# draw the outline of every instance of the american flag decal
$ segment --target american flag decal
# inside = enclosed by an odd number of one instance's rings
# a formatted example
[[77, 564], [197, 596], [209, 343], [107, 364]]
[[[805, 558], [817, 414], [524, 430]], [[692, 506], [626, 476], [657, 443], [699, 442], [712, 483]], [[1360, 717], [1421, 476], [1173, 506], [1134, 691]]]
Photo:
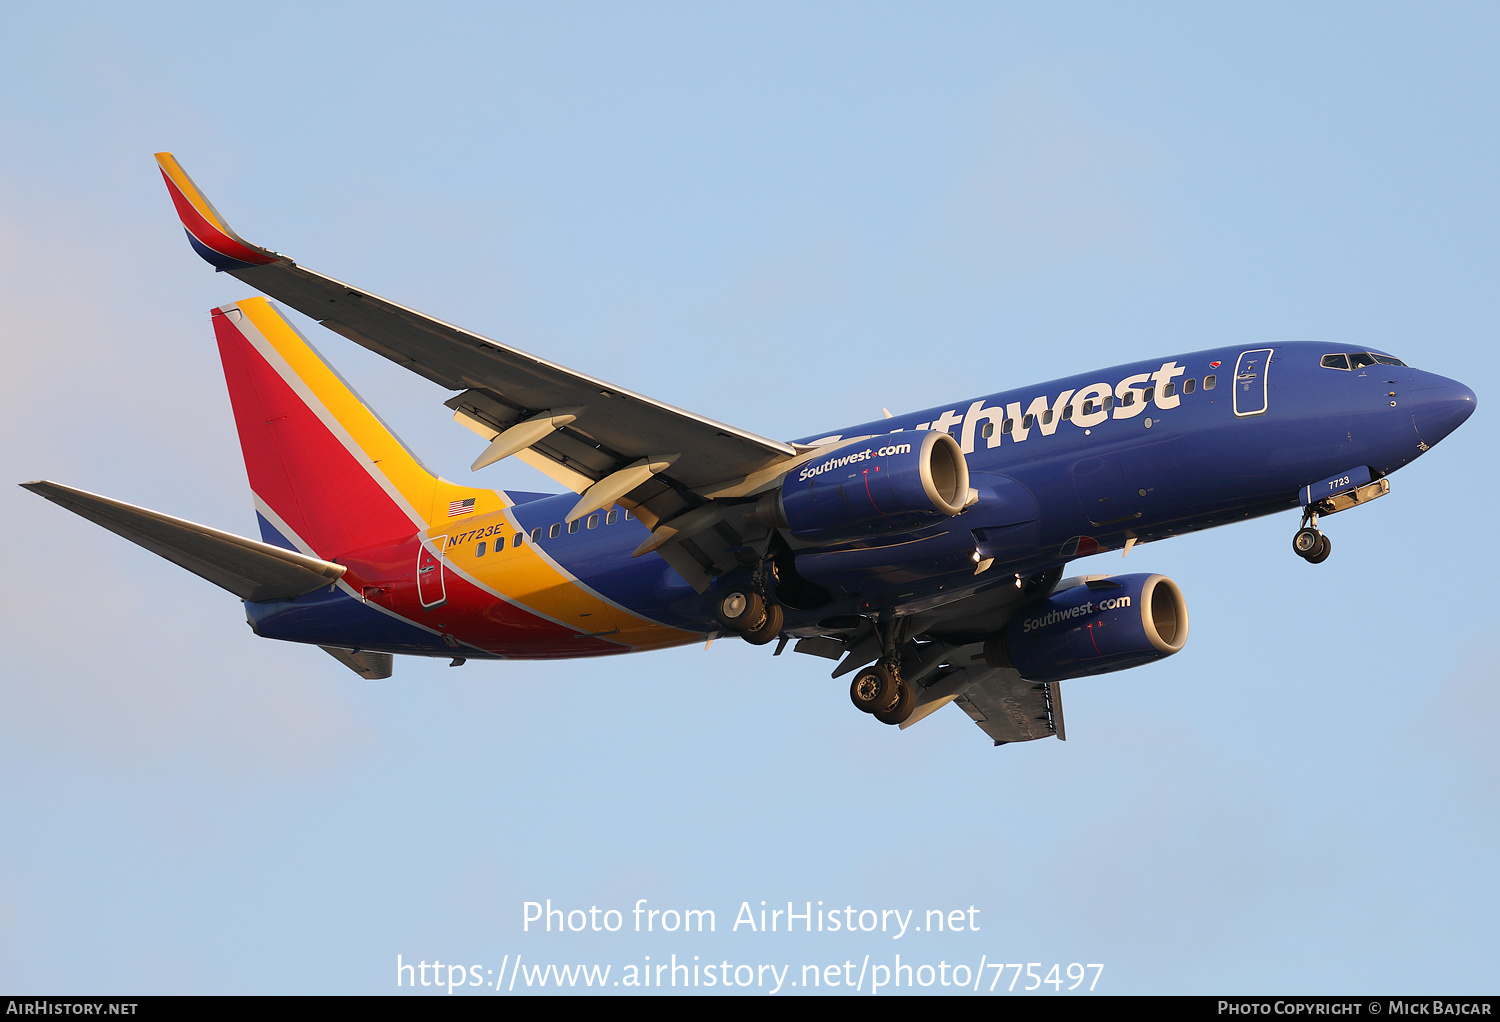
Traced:
[[448, 506], [448, 516], [452, 517], [468, 513], [474, 510], [476, 502], [476, 498], [469, 498], [450, 502]]

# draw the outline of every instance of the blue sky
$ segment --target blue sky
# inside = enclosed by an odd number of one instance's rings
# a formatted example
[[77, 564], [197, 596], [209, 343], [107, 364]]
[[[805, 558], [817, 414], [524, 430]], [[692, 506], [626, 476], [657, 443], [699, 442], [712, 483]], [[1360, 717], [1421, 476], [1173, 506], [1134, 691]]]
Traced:
[[[498, 968], [503, 958], [624, 965], [670, 957], [801, 964], [853, 960], [1102, 962], [1101, 992], [1493, 992], [1500, 810], [1493, 545], [1497, 290], [1497, 13], [1488, 5], [474, 5], [266, 5], [226, 12], [195, 5], [33, 6], [10, 13], [0, 81], [0, 480], [50, 478], [247, 534], [254, 520], [206, 311], [247, 291], [190, 253], [150, 156], [172, 150], [240, 233], [325, 273], [630, 388], [771, 436], [794, 437], [1112, 364], [1217, 345], [1312, 337], [1379, 348], [1472, 386], [1480, 409], [1458, 433], [1394, 478], [1390, 497], [1327, 522], [1334, 555], [1316, 568], [1291, 555], [1291, 513], [1094, 560], [1084, 568], [1165, 572], [1186, 592], [1193, 634], [1181, 655], [1144, 669], [1063, 684], [1069, 739], [996, 749], [955, 709], [898, 734], [856, 714], [825, 661], [728, 642], [612, 661], [446, 665], [402, 659], [391, 682], [364, 683], [317, 650], [254, 640], [233, 597], [13, 486], [0, 489], [4, 556], [15, 574], [0, 610], [0, 988], [41, 992], [393, 992], [395, 957]], [[310, 337], [421, 456], [448, 478], [465, 479], [478, 442], [441, 407], [445, 392], [308, 323]], [[742, 901], [883, 909], [980, 908], [979, 933], [756, 935], [728, 930]], [[522, 933], [522, 903], [550, 898], [559, 906], [713, 908], [719, 932], [703, 935]], [[549, 490], [545, 478], [507, 462], [482, 476], [492, 485]]]

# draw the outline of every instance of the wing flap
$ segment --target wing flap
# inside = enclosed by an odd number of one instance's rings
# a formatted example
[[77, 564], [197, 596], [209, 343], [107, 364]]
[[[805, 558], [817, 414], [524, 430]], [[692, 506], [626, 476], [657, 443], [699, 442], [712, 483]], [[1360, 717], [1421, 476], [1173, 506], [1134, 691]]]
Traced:
[[672, 475], [690, 489], [707, 487], [760, 471], [797, 454], [796, 448], [654, 400], [550, 362], [399, 305], [284, 260], [269, 264], [228, 269], [232, 275], [352, 340], [452, 391], [476, 390], [517, 411], [515, 419], [500, 423], [504, 426], [549, 409], [584, 405], [586, 412], [564, 432], [583, 441], [580, 448], [596, 458], [603, 454], [612, 462], [606, 471], [665, 449], [683, 454]]
[[672, 472], [684, 485], [694, 489], [753, 473], [795, 455], [796, 448], [647, 398], [425, 315], [287, 261], [228, 269], [228, 273], [359, 344], [450, 390], [476, 390], [517, 411], [515, 421], [547, 410], [582, 405], [587, 410], [568, 431], [586, 438], [588, 450], [606, 449], [620, 461], [634, 461], [658, 450], [682, 450], [682, 459]]
[[1043, 683], [1027, 681], [1012, 669], [988, 669], [954, 700], [997, 745], [1013, 742], [1028, 741], [1055, 736], [1065, 740], [1060, 691], [1057, 682]]
[[297, 597], [334, 583], [346, 572], [344, 566], [45, 480], [20, 484], [25, 488], [141, 546], [248, 601], [253, 602]]

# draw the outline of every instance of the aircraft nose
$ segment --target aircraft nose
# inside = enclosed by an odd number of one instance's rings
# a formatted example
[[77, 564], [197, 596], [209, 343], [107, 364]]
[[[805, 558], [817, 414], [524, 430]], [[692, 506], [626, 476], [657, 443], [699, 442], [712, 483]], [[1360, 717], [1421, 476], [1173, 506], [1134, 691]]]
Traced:
[[1476, 397], [1472, 390], [1460, 382], [1431, 374], [1417, 373], [1412, 380], [1409, 400], [1414, 424], [1420, 441], [1427, 446], [1435, 444], [1455, 430], [1472, 415], [1476, 407]]

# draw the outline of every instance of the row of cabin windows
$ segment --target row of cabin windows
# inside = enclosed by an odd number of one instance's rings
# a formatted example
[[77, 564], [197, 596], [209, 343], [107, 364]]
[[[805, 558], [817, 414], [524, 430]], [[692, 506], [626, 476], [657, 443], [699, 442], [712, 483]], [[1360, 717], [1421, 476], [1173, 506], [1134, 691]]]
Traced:
[[[578, 533], [581, 527], [591, 530], [599, 525], [600, 515], [596, 513], [567, 524], [568, 534]], [[1091, 399], [1083, 402], [1081, 412], [1086, 415], [1098, 410], [1110, 410], [1115, 400], [1113, 395], [1107, 395], [1098, 403]], [[604, 524], [613, 525], [620, 519], [621, 511], [614, 507], [604, 517]], [[1193, 394], [1197, 388], [1197, 379], [1188, 379], [1182, 382], [1182, 394]], [[1123, 407], [1133, 407], [1137, 391], [1127, 390], [1121, 401]], [[1148, 387], [1141, 391], [1143, 404], [1148, 404], [1155, 398], [1155, 387]], [[554, 523], [547, 530], [547, 538], [559, 538], [563, 527], [561, 523]], [[1203, 380], [1203, 390], [1214, 390], [1216, 385], [1216, 375], [1206, 375]], [[1177, 384], [1169, 382], [1162, 389], [1162, 397], [1173, 397], [1177, 391]], [[980, 434], [986, 438], [994, 436], [994, 421], [987, 421]], [[1020, 428], [1028, 430], [1034, 425], [1035, 415], [1025, 414]], [[1071, 420], [1075, 406], [1070, 402], [1062, 411], [1062, 420]], [[1002, 432], [1012, 432], [1015, 424], [1014, 419], [1007, 418], [1001, 425]], [[475, 549], [475, 557], [483, 557], [487, 549], [486, 542], [480, 542]], [[542, 529], [538, 527], [531, 531], [530, 537], [533, 543], [541, 541]], [[1043, 425], [1053, 422], [1054, 410], [1048, 409], [1042, 416]], [[522, 544], [524, 534], [519, 532], [512, 537], [511, 546], [516, 547]], [[627, 510], [622, 515], [627, 520], [633, 520], [633, 514]], [[1382, 356], [1381, 361], [1400, 363]], [[1329, 365], [1328, 359], [1336, 356], [1329, 356], [1324, 359], [1324, 366]], [[502, 541], [496, 544], [497, 550], [503, 545]]]
[[[591, 530], [599, 527], [601, 515], [595, 512], [584, 519], [575, 520], [566, 526], [568, 534], [574, 534], [583, 529]], [[621, 519], [623, 512], [618, 508], [612, 508], [603, 517], [603, 524], [612, 525]], [[556, 538], [560, 536], [563, 528], [563, 523], [553, 523], [547, 530], [547, 538]], [[520, 547], [527, 534], [519, 531], [511, 537], [510, 544], [511, 548]], [[485, 556], [488, 548], [487, 542], [479, 542], [475, 548], [475, 558]], [[540, 542], [543, 530], [539, 526], [531, 531], [530, 538], [533, 543]], [[634, 520], [633, 512], [626, 510], [623, 514], [624, 520]], [[503, 538], [495, 543], [496, 553], [505, 546]]]
[[[1087, 415], [1099, 410], [1108, 410], [1114, 407], [1115, 399], [1113, 395], [1107, 395], [1097, 402], [1092, 399], [1084, 401], [1080, 409], [1081, 414]], [[1127, 391], [1120, 402], [1122, 407], [1132, 407], [1135, 402], [1137, 391], [1133, 389]], [[1188, 379], [1182, 382], [1182, 394], [1193, 394], [1198, 386], [1196, 379]], [[1141, 391], [1142, 404], [1148, 404], [1155, 398], [1155, 387], [1148, 387]], [[1173, 397], [1177, 392], [1177, 383], [1169, 382], [1162, 389], [1162, 397]], [[1036, 416], [1028, 413], [1021, 419], [1021, 428], [1026, 431], [1032, 428]], [[1216, 385], [1216, 375], [1208, 375], [1203, 378], [1203, 390], [1213, 390]], [[994, 421], [987, 421], [980, 433], [985, 438], [993, 436], [995, 429]], [[1061, 420], [1070, 420], [1074, 413], [1074, 404], [1070, 403], [1062, 409]], [[1001, 425], [1001, 431], [1007, 433], [1012, 432], [1015, 426], [1015, 420], [1007, 417]], [[1042, 424], [1050, 424], [1053, 420], [1053, 410], [1049, 409], [1042, 415]]]

